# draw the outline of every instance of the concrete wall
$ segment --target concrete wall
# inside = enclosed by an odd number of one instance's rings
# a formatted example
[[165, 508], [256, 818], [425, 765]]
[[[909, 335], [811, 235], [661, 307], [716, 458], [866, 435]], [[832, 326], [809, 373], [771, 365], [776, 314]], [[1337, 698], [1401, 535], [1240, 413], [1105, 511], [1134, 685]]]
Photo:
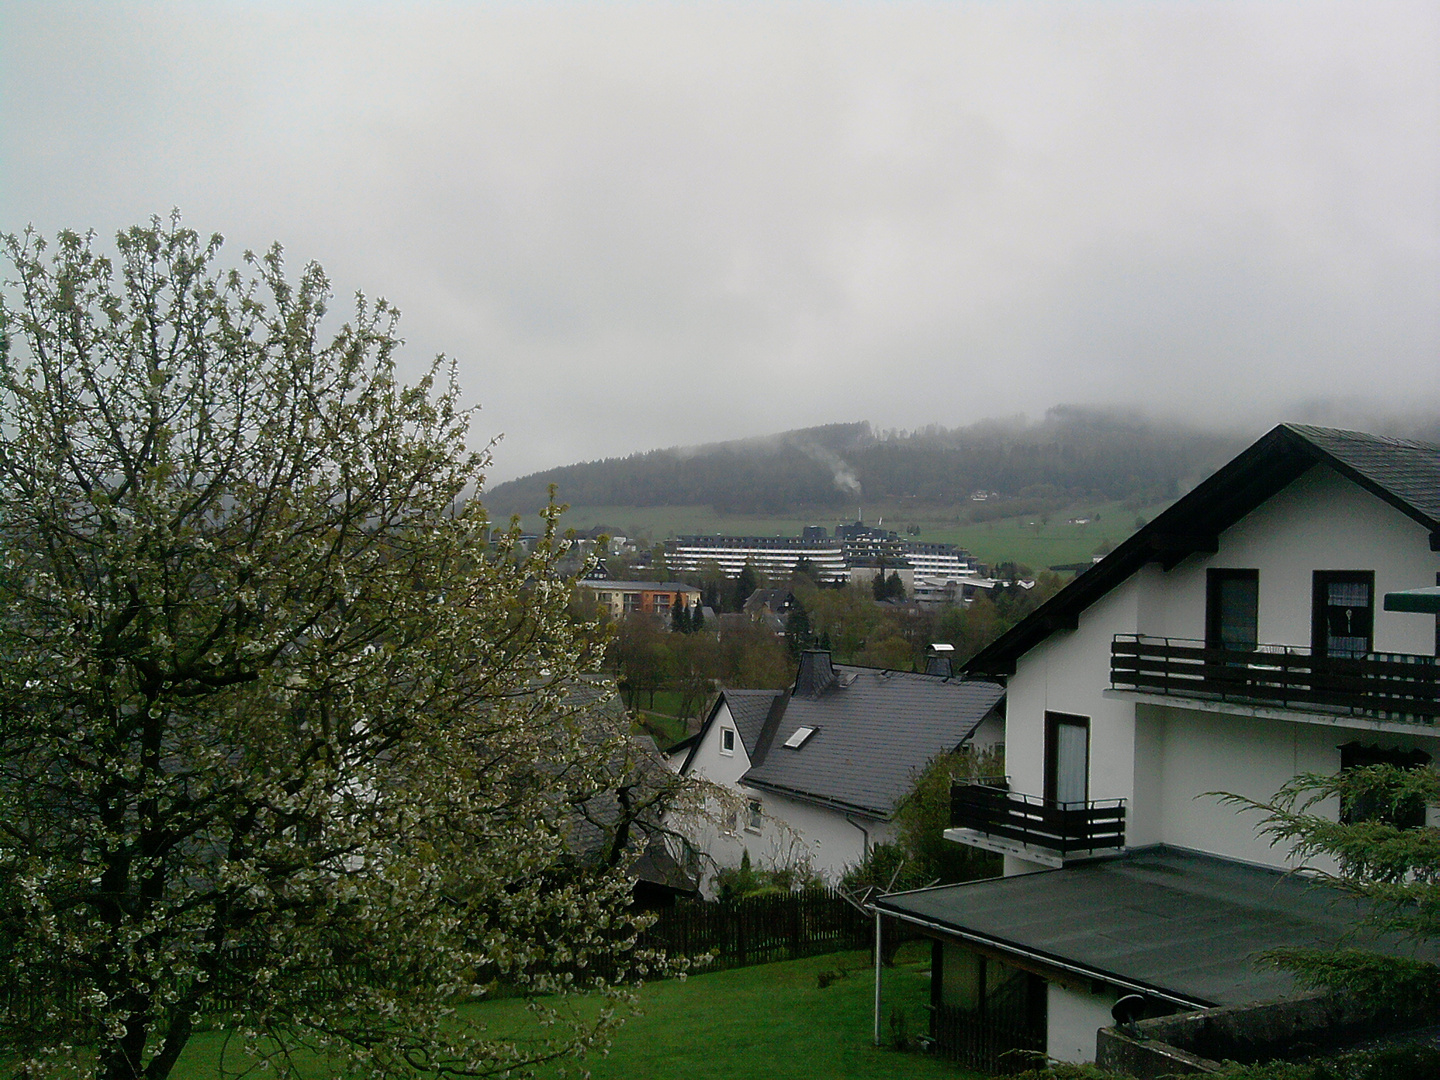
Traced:
[[1095, 1061], [1098, 1029], [1113, 1024], [1111, 1009], [1119, 995], [1111, 992], [1092, 993], [1051, 983], [1047, 987], [1047, 1053], [1051, 1058], [1072, 1063]]

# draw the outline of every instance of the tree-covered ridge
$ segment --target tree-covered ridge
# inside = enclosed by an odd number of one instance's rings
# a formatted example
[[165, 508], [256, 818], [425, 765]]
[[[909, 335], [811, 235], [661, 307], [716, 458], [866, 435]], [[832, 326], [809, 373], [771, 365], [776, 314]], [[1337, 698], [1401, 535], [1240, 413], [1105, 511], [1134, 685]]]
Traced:
[[933, 425], [915, 432], [877, 432], [864, 422], [795, 430], [780, 435], [688, 448], [672, 448], [551, 469], [496, 486], [487, 499], [497, 513], [531, 513], [545, 504], [550, 484], [556, 485], [560, 499], [574, 505], [668, 506], [707, 505], [722, 513], [775, 513], [802, 508], [839, 509], [864, 502], [882, 503], [905, 499], [936, 506], [968, 501], [974, 492], [992, 492], [1011, 497], [1073, 499], [1089, 498], [1163, 500], [1237, 451], [1243, 440], [1233, 435], [1201, 431], [1107, 410], [1060, 405], [1033, 424], [1023, 419], [988, 420], [955, 429]]

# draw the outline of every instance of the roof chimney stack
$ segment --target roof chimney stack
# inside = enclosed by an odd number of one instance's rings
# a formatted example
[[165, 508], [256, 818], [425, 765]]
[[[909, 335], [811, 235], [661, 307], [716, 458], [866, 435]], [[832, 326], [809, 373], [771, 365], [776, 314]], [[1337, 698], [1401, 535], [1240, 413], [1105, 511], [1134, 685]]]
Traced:
[[927, 651], [925, 674], [948, 678], [953, 676], [952, 660], [955, 649], [953, 645], [944, 643], [932, 643]]
[[827, 650], [807, 650], [802, 652], [793, 692], [795, 696], [818, 697], [837, 682], [836, 677], [831, 661], [831, 653]]

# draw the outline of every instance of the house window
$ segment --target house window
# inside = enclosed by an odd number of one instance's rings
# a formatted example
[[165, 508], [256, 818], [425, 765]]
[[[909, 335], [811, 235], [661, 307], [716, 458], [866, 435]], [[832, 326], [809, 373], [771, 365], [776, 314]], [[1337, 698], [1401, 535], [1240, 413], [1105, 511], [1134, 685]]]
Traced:
[[1374, 579], [1374, 571], [1315, 571], [1313, 579], [1312, 628], [1312, 652], [1317, 658], [1362, 658], [1372, 651]]
[[809, 738], [817, 730], [813, 727], [803, 726], [798, 728], [790, 737], [785, 740], [784, 746], [793, 749], [799, 749]]
[[[1425, 824], [1426, 808], [1423, 800], [1418, 798], [1406, 801], [1392, 807], [1383, 807], [1375, 796], [1364, 796], [1341, 809], [1340, 820], [1345, 824], [1374, 821], [1404, 829], [1420, 827]], [[1383, 764], [1403, 768], [1418, 768], [1430, 763], [1430, 755], [1420, 750], [1405, 751], [1364, 745], [1353, 742], [1339, 747], [1341, 758], [1341, 771]]]
[[636, 592], [628, 592], [623, 594], [623, 609], [624, 613], [632, 613], [642, 611], [642, 598], [640, 593]]
[[748, 811], [746, 828], [751, 831], [758, 832], [762, 829], [763, 818], [761, 802], [757, 799], [751, 799], [748, 803]]
[[735, 730], [727, 727], [723, 727], [721, 733], [721, 740], [720, 753], [727, 755], [733, 755], [735, 747]]
[[653, 608], [656, 613], [667, 613], [671, 605], [671, 594], [654, 594], [653, 599]]
[[1238, 651], [1254, 651], [1257, 644], [1258, 606], [1258, 571], [1253, 569], [1209, 569], [1207, 573], [1206, 622], [1206, 647]]
[[1089, 731], [1089, 717], [1046, 711], [1045, 716], [1046, 728], [1045, 799], [1053, 803], [1083, 803], [1088, 801]]

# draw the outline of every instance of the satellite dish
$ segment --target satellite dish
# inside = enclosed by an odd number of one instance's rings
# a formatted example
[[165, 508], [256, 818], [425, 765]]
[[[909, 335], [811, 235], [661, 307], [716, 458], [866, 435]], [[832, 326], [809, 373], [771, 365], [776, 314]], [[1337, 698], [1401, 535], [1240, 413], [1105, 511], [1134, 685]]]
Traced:
[[1116, 1001], [1111, 1010], [1112, 1017], [1120, 1028], [1130, 1035], [1139, 1035], [1135, 1023], [1143, 1017], [1147, 1003], [1146, 998], [1139, 994], [1127, 994]]

